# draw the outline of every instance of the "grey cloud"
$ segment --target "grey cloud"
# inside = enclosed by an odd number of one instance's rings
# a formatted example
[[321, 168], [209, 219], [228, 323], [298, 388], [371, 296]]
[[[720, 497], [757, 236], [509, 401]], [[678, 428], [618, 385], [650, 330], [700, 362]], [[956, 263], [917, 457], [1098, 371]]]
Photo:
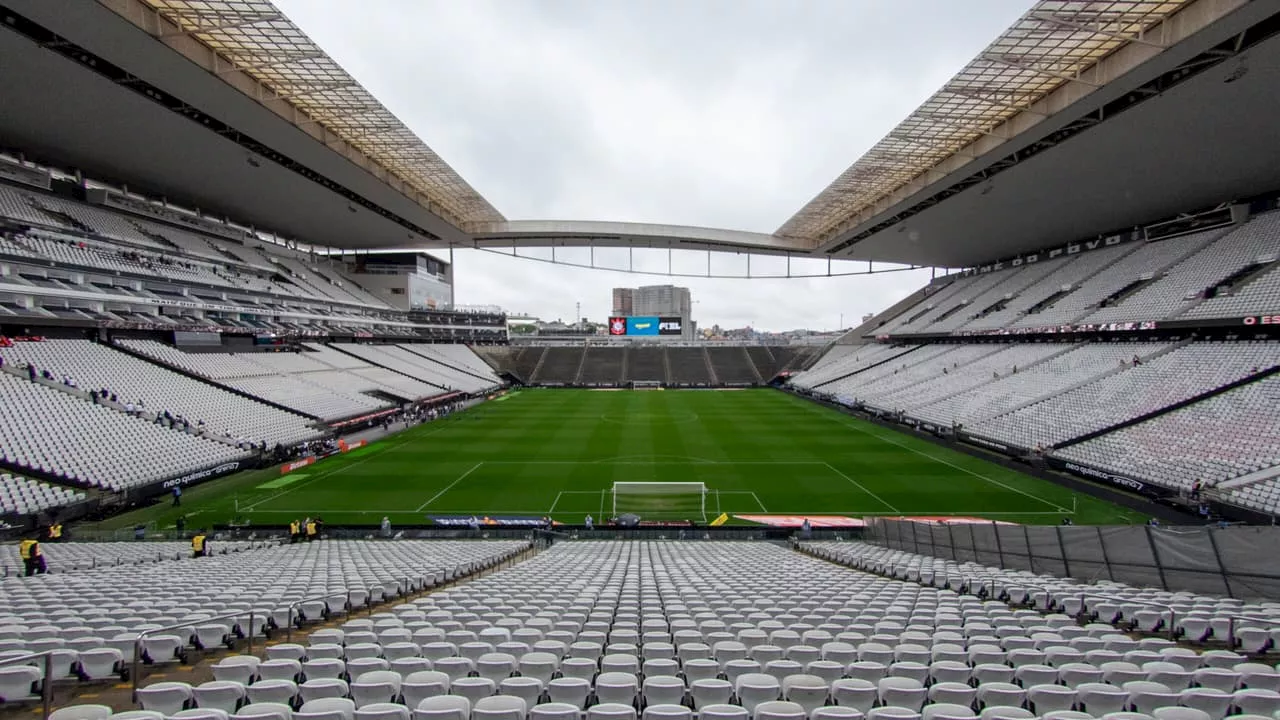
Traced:
[[[356, 14], [340, 0], [276, 0], [282, 9], [508, 217], [642, 221], [772, 231], [890, 129], [1026, 9], [1030, 0], [812, 0], [790, 4], [771, 0], [554, 0], [365, 0]], [[838, 320], [883, 308], [928, 279], [917, 272], [882, 276], [823, 280], [689, 281], [701, 301], [696, 310], [703, 324], [833, 327]], [[459, 299], [567, 318], [577, 298], [594, 317], [606, 313], [610, 287], [664, 281], [658, 278], [576, 270], [479, 254], [458, 256]]]

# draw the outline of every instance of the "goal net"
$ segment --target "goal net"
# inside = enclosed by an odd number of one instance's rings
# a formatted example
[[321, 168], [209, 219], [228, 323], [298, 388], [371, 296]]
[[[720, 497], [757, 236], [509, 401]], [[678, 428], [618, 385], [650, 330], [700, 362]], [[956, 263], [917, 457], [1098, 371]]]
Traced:
[[645, 389], [649, 390], [660, 389], [662, 388], [662, 382], [655, 380], [633, 380], [631, 384], [632, 389]]
[[631, 512], [643, 519], [668, 520], [699, 520], [705, 522], [707, 488], [703, 482], [615, 482], [612, 487], [612, 513], [614, 517]]

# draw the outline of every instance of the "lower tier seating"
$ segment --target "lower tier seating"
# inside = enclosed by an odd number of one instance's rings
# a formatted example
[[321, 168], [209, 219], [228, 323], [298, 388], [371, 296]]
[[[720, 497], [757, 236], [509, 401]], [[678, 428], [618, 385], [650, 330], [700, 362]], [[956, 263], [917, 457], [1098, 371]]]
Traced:
[[[765, 542], [563, 542], [522, 563], [380, 613], [311, 633], [304, 643], [268, 647], [266, 660], [235, 655], [214, 665], [215, 681], [194, 686], [176, 681], [144, 685], [138, 699], [143, 708], [171, 716], [189, 706], [257, 717], [324, 716], [536, 720], [547, 718], [608, 720], [719, 718], [770, 720], [1030, 720], [1041, 716], [1053, 720], [1220, 720], [1227, 715], [1270, 715], [1280, 708], [1280, 673], [1234, 652], [1181, 648], [1168, 639], [1129, 637], [1101, 619], [1083, 626], [1061, 611], [1046, 613], [878, 572], [894, 552], [850, 542], [809, 549], [867, 569], [848, 568]], [[1240, 602], [1185, 596], [1185, 604], [1247, 610]], [[931, 559], [902, 559], [922, 569]]]

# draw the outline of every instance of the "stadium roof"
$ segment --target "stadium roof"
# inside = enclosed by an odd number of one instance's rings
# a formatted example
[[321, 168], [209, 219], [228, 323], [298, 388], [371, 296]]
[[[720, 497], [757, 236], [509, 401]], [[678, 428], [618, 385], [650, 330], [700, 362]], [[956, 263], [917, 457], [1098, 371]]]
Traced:
[[1014, 117], [1046, 116], [1034, 106], [1063, 85], [1074, 84], [1086, 89], [1099, 87], [1105, 81], [1093, 71], [1100, 60], [1125, 45], [1140, 44], [1163, 50], [1169, 39], [1165, 32], [1148, 35], [1148, 31], [1185, 5], [1189, 0], [1041, 0], [901, 123], [775, 232], [779, 236], [805, 239], [817, 245], [900, 188], [986, 136], [1000, 138], [999, 128]]
[[503, 216], [468, 183], [268, 0], [141, 0], [179, 28], [214, 50], [229, 70], [247, 73], [272, 91], [275, 97], [292, 105], [379, 164], [440, 207], [456, 224], [503, 221]]
[[267, 0], [103, 0], [62, 4], [39, 0], [0, 0], [0, 81], [9, 91], [0, 107], [0, 140], [32, 161], [81, 170], [89, 177], [322, 247], [348, 249], [547, 246], [618, 246], [795, 254], [949, 267], [976, 265], [1280, 188], [1280, 137], [1271, 126], [1280, 49], [1280, 2], [1240, 0], [1042, 0], [775, 234], [664, 225], [530, 220], [510, 222]]

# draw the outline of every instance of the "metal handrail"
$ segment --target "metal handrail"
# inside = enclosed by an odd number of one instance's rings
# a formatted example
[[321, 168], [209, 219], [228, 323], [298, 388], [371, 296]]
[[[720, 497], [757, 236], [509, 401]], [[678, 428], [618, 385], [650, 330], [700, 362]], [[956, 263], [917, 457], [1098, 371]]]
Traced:
[[[141, 631], [134, 640], [133, 656], [131, 664], [131, 698], [136, 703], [144, 639], [149, 636], [209, 623], [219, 620], [238, 619], [244, 616], [244, 612], [238, 612], [203, 618], [159, 628], [150, 629]], [[245, 634], [247, 639], [247, 650], [252, 654], [256, 611], [252, 609], [248, 611], [249, 627]]]
[[1177, 614], [1174, 607], [1166, 604], [1145, 600], [1140, 600], [1111, 595], [1106, 595], [1098, 593], [1079, 593], [1082, 599], [1088, 597], [1109, 600], [1122, 603], [1137, 604], [1160, 608], [1168, 611], [1169, 615], [1169, 635], [1171, 640], [1176, 639], [1177, 634], [1176, 621]]
[[52, 700], [53, 668], [52, 662], [53, 650], [47, 650], [15, 657], [0, 659], [0, 666], [19, 665], [27, 665], [34, 659], [43, 657], [43, 676], [41, 692], [42, 708], [42, 718], [46, 719], [50, 716]]
[[[1258, 618], [1237, 614], [1226, 615], [1228, 622], [1228, 637], [1227, 639], [1229, 646], [1234, 647], [1236, 643], [1235, 631], [1236, 633], [1237, 620], [1245, 621], [1262, 625], [1269, 625], [1273, 627], [1280, 627], [1280, 620], [1269, 618]], [[1217, 618], [1222, 616], [1214, 614]]]
[[[1092, 592], [1080, 592], [1078, 597], [1102, 599], [1123, 603], [1143, 605], [1161, 608], [1169, 613], [1169, 625], [1168, 632], [1171, 639], [1176, 639], [1177, 633], [1176, 621], [1177, 613], [1173, 606], [1147, 600], [1140, 600]], [[1050, 599], [1056, 594], [1076, 594], [1075, 592], [1063, 589], [1054, 590], [1046, 586], [1011, 578], [1005, 578], [992, 575], [980, 575], [972, 577], [985, 585], [988, 581], [994, 592], [997, 580], [1005, 581], [1010, 584], [1031, 588], [1045, 593]], [[1234, 630], [1235, 620], [1255, 620], [1246, 616], [1233, 615], [1229, 617], [1228, 634], [1228, 642], [1234, 645]], [[910, 564], [876, 560], [877, 563], [893, 572], [901, 568], [905, 570], [910, 568]]]
[[291, 604], [288, 609], [286, 628], [286, 642], [292, 642], [293, 619], [295, 614], [295, 609], [304, 603], [320, 600], [326, 600], [333, 597], [344, 596], [347, 598], [347, 604], [349, 607], [351, 590], [342, 590], [300, 599]]

